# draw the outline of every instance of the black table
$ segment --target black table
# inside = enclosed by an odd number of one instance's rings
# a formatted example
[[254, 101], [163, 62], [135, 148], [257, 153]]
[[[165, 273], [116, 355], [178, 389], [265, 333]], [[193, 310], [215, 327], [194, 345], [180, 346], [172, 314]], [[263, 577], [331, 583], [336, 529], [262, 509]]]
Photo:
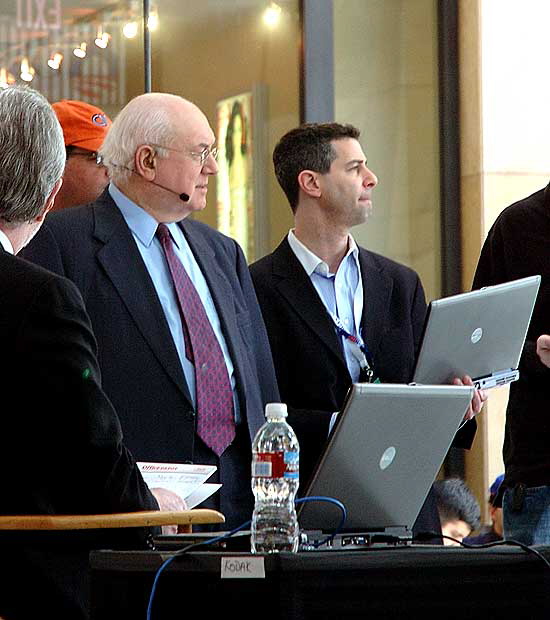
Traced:
[[[265, 579], [220, 579], [221, 562], [231, 556], [246, 561], [250, 553], [191, 552], [172, 561], [160, 578], [153, 610], [154, 620], [196, 617], [213, 618], [253, 618], [257, 620], [295, 618], [432, 618], [498, 618], [550, 618], [550, 569], [539, 559], [516, 547], [506, 546], [479, 550], [421, 546], [404, 547], [375, 547], [362, 551], [321, 551], [265, 556]], [[156, 551], [129, 552], [117, 551], [98, 551], [91, 554], [92, 578], [92, 619], [145, 618], [148, 599], [155, 571], [170, 554]], [[546, 558], [550, 558], [550, 547], [537, 547]]]

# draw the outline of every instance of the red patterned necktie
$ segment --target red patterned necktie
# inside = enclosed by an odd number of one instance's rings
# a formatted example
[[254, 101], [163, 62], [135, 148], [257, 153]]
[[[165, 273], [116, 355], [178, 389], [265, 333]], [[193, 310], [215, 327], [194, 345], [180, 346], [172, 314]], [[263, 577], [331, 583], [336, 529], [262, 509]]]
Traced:
[[156, 232], [164, 251], [172, 277], [179, 305], [186, 342], [186, 355], [194, 365], [196, 384], [197, 435], [219, 456], [231, 443], [235, 436], [235, 424], [233, 408], [233, 394], [223, 353], [196, 289], [181, 262], [175, 254], [171, 235], [166, 225], [160, 223]]

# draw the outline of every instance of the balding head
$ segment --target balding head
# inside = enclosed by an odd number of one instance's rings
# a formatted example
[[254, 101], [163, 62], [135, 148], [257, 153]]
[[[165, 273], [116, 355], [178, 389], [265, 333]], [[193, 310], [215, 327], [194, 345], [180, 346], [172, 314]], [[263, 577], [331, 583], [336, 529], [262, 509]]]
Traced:
[[181, 97], [166, 93], [147, 93], [133, 98], [118, 114], [100, 151], [113, 182], [122, 182], [128, 179], [133, 169], [134, 154], [140, 145], [157, 145], [157, 156], [166, 158], [168, 151], [163, 147], [170, 147], [176, 143], [179, 136], [186, 136], [192, 133], [194, 122], [199, 119], [208, 124], [205, 116], [195, 104]]
[[162, 93], [149, 93], [137, 97], [128, 103], [116, 118], [100, 152], [115, 184], [131, 200], [151, 214], [160, 222], [179, 221], [194, 211], [202, 210], [206, 205], [209, 176], [218, 172], [213, 149], [215, 137], [206, 117], [196, 105], [178, 96]]

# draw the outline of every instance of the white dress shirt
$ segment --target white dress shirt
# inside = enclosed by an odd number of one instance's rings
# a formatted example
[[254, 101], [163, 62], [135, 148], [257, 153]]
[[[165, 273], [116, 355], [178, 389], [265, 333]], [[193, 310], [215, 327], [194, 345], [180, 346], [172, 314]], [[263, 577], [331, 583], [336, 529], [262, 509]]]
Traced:
[[13, 247], [9, 239], [5, 233], [1, 230], [0, 231], [0, 244], [3, 248], [6, 251], [11, 254], [15, 254], [14, 253]]

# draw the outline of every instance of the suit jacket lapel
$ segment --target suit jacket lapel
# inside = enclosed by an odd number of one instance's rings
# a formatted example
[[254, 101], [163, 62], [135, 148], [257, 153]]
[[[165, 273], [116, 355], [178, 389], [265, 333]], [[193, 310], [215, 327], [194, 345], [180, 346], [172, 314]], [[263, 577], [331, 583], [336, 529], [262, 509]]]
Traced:
[[387, 310], [392, 293], [393, 282], [376, 264], [371, 254], [366, 250], [360, 247], [359, 256], [363, 286], [363, 309], [361, 325], [363, 339], [373, 356], [376, 355], [382, 336], [388, 329], [388, 323]]
[[285, 238], [273, 254], [273, 268], [277, 289], [287, 300], [298, 316], [303, 320], [305, 329], [311, 329], [343, 366], [347, 373], [347, 367], [340, 340], [335, 331], [334, 325], [310, 279]]
[[153, 284], [130, 231], [122, 215], [108, 193], [104, 192], [94, 213], [94, 236], [103, 244], [97, 254], [97, 258], [116, 289], [127, 309], [142, 335], [165, 370], [182, 391], [190, 404], [192, 403], [179, 358], [163, 311]]

